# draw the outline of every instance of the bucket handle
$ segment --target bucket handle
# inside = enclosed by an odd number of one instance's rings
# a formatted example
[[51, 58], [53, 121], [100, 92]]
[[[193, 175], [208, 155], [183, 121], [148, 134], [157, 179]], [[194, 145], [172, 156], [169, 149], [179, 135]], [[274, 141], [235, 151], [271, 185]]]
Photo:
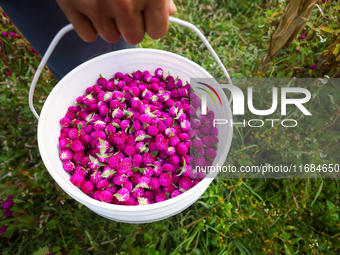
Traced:
[[[36, 85], [41, 73], [49, 58], [58, 43], [63, 36], [74, 28], [72, 24], [68, 24], [59, 31], [54, 38], [49, 46], [42, 59], [36, 71], [30, 87], [29, 94], [29, 106], [32, 112], [39, 121], [39, 116], [36, 111], [33, 104], [33, 98], [34, 92]], [[230, 86], [232, 83], [231, 79], [226, 69], [208, 41], [207, 40], [197, 27], [190, 23], [174, 17], [169, 17], [169, 21], [173, 23], [181, 25], [190, 29], [194, 31], [198, 35], [219, 65], [227, 79]], [[232, 99], [230, 99], [230, 104]]]

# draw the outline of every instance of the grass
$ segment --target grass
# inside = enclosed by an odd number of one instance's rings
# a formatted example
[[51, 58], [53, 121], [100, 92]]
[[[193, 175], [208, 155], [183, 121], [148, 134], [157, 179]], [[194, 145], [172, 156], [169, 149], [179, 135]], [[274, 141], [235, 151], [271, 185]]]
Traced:
[[[40, 250], [43, 255], [49, 252], [56, 254], [256, 254], [337, 254], [340, 248], [339, 233], [339, 179], [303, 178], [275, 179], [216, 178], [200, 199], [186, 210], [168, 219], [149, 224], [124, 224], [105, 219], [97, 215], [65, 194], [52, 179], [43, 165], [38, 151], [36, 133], [37, 122], [28, 106], [28, 88], [41, 57], [31, 52], [31, 47], [23, 38], [14, 40], [8, 37], [1, 37], [0, 126], [0, 197], [13, 195], [16, 203], [12, 219], [0, 216], [1, 224], [8, 225], [8, 230], [0, 236], [2, 254], [33, 254]], [[182, 0], [177, 3], [178, 11], [175, 16], [198, 26], [204, 33], [233, 78], [292, 77], [308, 78], [328, 76], [338, 78], [339, 65], [332, 64], [339, 35], [335, 14], [340, 7], [333, 1], [322, 4], [324, 17], [316, 7], [308, 24], [301, 33], [308, 35], [306, 40], [296, 39], [288, 49], [283, 49], [273, 65], [266, 74], [258, 73], [258, 64], [262, 54], [266, 52], [270, 32], [277, 23], [285, 5], [283, 1], [226, 1]], [[339, 163], [339, 115], [340, 89], [339, 83], [309, 86], [315, 96], [308, 107], [313, 111], [313, 118], [299, 119], [299, 126], [292, 131], [279, 126], [252, 130], [238, 125], [235, 130], [232, 147], [226, 163], [238, 166], [247, 164], [276, 163], [303, 165], [307, 163], [322, 164]], [[146, 38], [138, 47], [161, 49], [179, 54], [199, 64], [215, 77], [222, 77], [222, 72], [203, 44], [194, 33], [187, 29], [171, 23], [168, 36], [156, 41]], [[39, 113], [44, 101], [56, 82], [46, 67], [36, 89], [34, 101]], [[16, 31], [6, 16], [1, 15], [0, 31]], [[256, 94], [261, 97], [263, 87], [257, 86]], [[310, 70], [311, 64], [317, 64], [317, 70]], [[266, 107], [266, 97], [259, 100]], [[292, 109], [287, 115], [296, 114]], [[324, 39], [325, 43], [320, 43], [320, 37]], [[255, 117], [246, 115], [247, 120]], [[294, 73], [293, 68], [300, 68]]]

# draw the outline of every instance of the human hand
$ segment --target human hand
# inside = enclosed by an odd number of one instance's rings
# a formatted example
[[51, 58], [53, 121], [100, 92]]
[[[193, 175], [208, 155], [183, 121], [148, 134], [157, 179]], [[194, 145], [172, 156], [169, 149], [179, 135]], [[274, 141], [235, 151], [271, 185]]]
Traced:
[[166, 35], [168, 29], [169, 15], [176, 13], [176, 7], [173, 0], [56, 0], [62, 10], [73, 25], [75, 30], [84, 41], [91, 42], [96, 40], [97, 34], [110, 43], [119, 42], [121, 35], [129, 44], [137, 44], [142, 41], [146, 32], [153, 39], [158, 39]]

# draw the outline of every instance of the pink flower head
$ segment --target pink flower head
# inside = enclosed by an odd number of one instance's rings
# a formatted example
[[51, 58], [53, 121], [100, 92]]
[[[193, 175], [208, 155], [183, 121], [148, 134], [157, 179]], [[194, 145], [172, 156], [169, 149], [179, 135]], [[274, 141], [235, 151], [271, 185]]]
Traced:
[[3, 203], [2, 208], [6, 210], [7, 210], [11, 209], [14, 205], [14, 202], [11, 200], [7, 200]]
[[189, 190], [192, 186], [192, 180], [191, 182], [190, 178], [186, 177], [182, 177], [179, 183], [180, 187], [184, 189], [185, 190]]
[[164, 138], [160, 138], [162, 139], [158, 139], [156, 142], [156, 145], [157, 149], [161, 151], [165, 151], [168, 148], [169, 144], [168, 140]]
[[301, 34], [300, 39], [305, 39], [306, 37], [306, 35], [302, 35]]
[[317, 69], [316, 65], [312, 65], [310, 68], [310, 69], [315, 70]]
[[141, 121], [139, 122], [150, 124], [151, 122], [151, 117], [147, 114], [142, 114], [139, 119]]
[[219, 132], [218, 128], [216, 127], [211, 127], [210, 130], [210, 135], [217, 136], [218, 136]]
[[114, 184], [118, 186], [122, 185], [124, 182], [128, 181], [128, 177], [124, 174], [116, 174], [113, 179], [113, 184]]
[[300, 51], [300, 49], [296, 49], [296, 53], [299, 53]]
[[158, 193], [155, 197], [155, 199], [156, 203], [157, 203], [167, 200], [167, 198], [165, 194], [166, 193]]
[[207, 148], [205, 152], [205, 154], [208, 158], [215, 159], [217, 154], [215, 149], [211, 148]]
[[112, 203], [111, 202], [113, 198], [113, 195], [108, 191], [105, 190], [101, 192], [99, 196], [99, 199], [104, 202], [108, 203]]
[[74, 140], [71, 142], [71, 146], [70, 147], [72, 151], [77, 152], [84, 151], [85, 149], [84, 145], [82, 144], [80, 140]]
[[150, 153], [144, 153], [143, 158], [143, 162], [145, 165], [152, 164], [154, 161], [154, 156]]
[[127, 156], [131, 156], [135, 154], [136, 152], [136, 151], [135, 147], [131, 145], [127, 145], [126, 147], [125, 145], [124, 151]]
[[69, 160], [65, 161], [63, 163], [63, 169], [67, 172], [72, 172], [75, 168], [74, 164]]
[[132, 161], [134, 166], [138, 166], [137, 167], [141, 165], [143, 160], [142, 161], [142, 156], [139, 154], [135, 154], [134, 156], [133, 154]]
[[180, 143], [181, 144], [179, 144], [176, 146], [176, 150], [177, 154], [182, 156], [188, 153], [188, 149], [186, 145], [185, 147], [185, 145]]
[[161, 68], [157, 68], [155, 71], [155, 76], [158, 78], [163, 78], [163, 70]]
[[146, 178], [151, 178], [151, 176], [153, 176], [155, 171], [154, 170], [152, 167], [147, 166], [147, 168], [146, 166], [143, 172], [143, 176], [148, 177]]
[[107, 187], [108, 187], [109, 183], [110, 184], [108, 180], [106, 179], [102, 179], [104, 180], [99, 181], [96, 186], [97, 188], [101, 190]]
[[120, 188], [122, 189], [118, 190], [116, 194], [113, 195], [118, 199], [118, 201], [123, 202], [127, 201], [130, 197], [130, 192], [125, 188]]
[[299, 68], [294, 68], [293, 70], [294, 72], [298, 72], [299, 70]]
[[1, 33], [3, 34], [2, 35], [5, 37], [6, 37], [10, 34], [6, 31], [5, 31]]
[[5, 210], [3, 214], [4, 216], [8, 218], [9, 217], [11, 217], [13, 212], [9, 210]]
[[169, 163], [173, 165], [178, 165], [180, 161], [180, 159], [178, 155], [174, 154], [175, 155], [171, 155], [169, 158]]
[[170, 198], [178, 197], [177, 196], [183, 193], [179, 190], [175, 190], [171, 193]]
[[165, 154], [171, 156], [169, 155], [174, 155], [176, 152], [176, 148], [171, 146], [167, 147], [167, 149], [165, 150]]
[[79, 174], [75, 174], [71, 176], [70, 180], [75, 186], [79, 187], [83, 184], [85, 180], [84, 176], [83, 176]]
[[172, 179], [170, 175], [167, 173], [163, 173], [165, 174], [161, 174], [159, 178], [160, 185], [163, 186], [167, 186], [171, 184], [172, 183]]
[[138, 205], [138, 203], [134, 197], [130, 196], [128, 200], [122, 203], [124, 205], [129, 206]]
[[190, 131], [190, 126], [191, 128], [190, 123], [188, 120], [184, 120], [184, 121], [180, 123], [181, 130], [184, 132], [186, 132]]
[[178, 136], [176, 135], [172, 136], [169, 138], [169, 144], [172, 146], [177, 146], [178, 145], [180, 141]]
[[149, 185], [151, 190], [158, 191], [160, 187], [160, 182], [158, 178], [157, 177], [153, 177], [150, 179], [150, 183]]
[[203, 148], [204, 146], [203, 142], [201, 140], [195, 139], [194, 141], [193, 139], [192, 148], [198, 150], [199, 150]]
[[103, 178], [101, 177], [102, 173], [103, 172], [98, 170], [91, 174], [90, 179], [92, 183], [96, 184], [100, 182]]
[[16, 38], [17, 37], [16, 33], [12, 32], [10, 32], [9, 35], [11, 38]]
[[159, 132], [158, 128], [155, 126], [149, 126], [147, 129], [147, 133], [151, 136], [156, 136]]
[[143, 187], [137, 187], [139, 188], [134, 188], [131, 193], [132, 196], [136, 198], [143, 197], [144, 193], [145, 192]]
[[195, 166], [204, 166], [205, 162], [205, 161], [204, 157], [200, 156], [199, 157], [195, 157], [194, 162]]
[[63, 161], [67, 161], [72, 159], [73, 157], [73, 152], [69, 149], [66, 149], [62, 150], [59, 154], [60, 160]]

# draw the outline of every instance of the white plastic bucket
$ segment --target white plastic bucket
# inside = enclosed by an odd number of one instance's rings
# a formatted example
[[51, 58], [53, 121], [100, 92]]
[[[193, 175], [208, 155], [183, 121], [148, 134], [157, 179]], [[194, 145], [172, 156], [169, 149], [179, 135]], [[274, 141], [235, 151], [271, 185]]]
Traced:
[[[163, 51], [151, 49], [127, 49], [104, 54], [88, 61], [77, 67], [65, 76], [54, 88], [46, 100], [41, 112], [38, 124], [38, 146], [43, 161], [47, 169], [53, 178], [66, 193], [99, 215], [112, 220], [129, 223], [145, 223], [157, 221], [170, 217], [184, 210], [196, 201], [208, 187], [217, 173], [209, 175], [195, 186], [177, 197], [155, 204], [140, 206], [124, 206], [104, 203], [91, 198], [70, 182], [70, 174], [65, 171], [59, 158], [60, 150], [58, 140], [60, 133], [60, 127], [59, 120], [64, 117], [68, 107], [75, 104], [75, 97], [85, 94], [86, 87], [94, 85], [100, 73], [104, 77], [111, 77], [117, 72], [129, 73], [139, 70], [146, 70], [153, 71], [157, 68], [161, 67], [166, 75], [168, 71], [173, 77], [179, 77], [184, 81], [190, 82], [190, 78], [213, 78], [207, 71], [195, 63], [179, 55]], [[225, 132], [219, 132], [219, 146], [214, 164], [218, 164], [222, 166], [230, 148], [233, 129], [225, 124]], [[224, 107], [222, 108], [208, 103], [208, 107], [214, 111], [216, 118], [232, 117], [231, 111], [228, 100], [221, 88], [219, 90]], [[30, 98], [30, 105], [34, 114], [39, 117], [34, 110], [32, 101], [35, 85], [41, 71], [56, 43], [50, 52], [45, 55], [31, 85]], [[178, 23], [183, 22], [170, 17], [170, 21]]]

